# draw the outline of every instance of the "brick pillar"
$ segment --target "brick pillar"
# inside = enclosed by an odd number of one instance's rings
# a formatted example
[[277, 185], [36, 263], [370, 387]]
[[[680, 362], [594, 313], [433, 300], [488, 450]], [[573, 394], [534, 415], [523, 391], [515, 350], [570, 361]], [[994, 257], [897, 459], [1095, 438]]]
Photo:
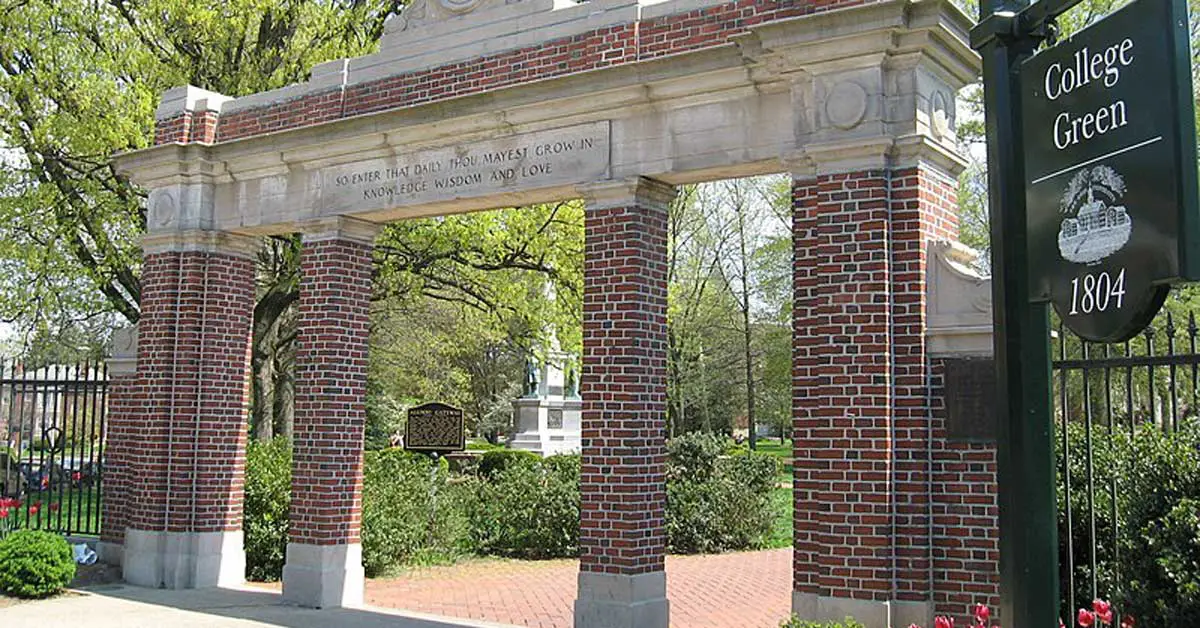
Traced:
[[108, 381], [106, 396], [105, 432], [102, 436], [103, 453], [100, 543], [98, 547], [99, 561], [118, 566], [122, 564], [125, 529], [127, 524], [130, 472], [128, 458], [131, 444], [136, 438], [138, 410], [136, 367], [137, 363], [137, 326], [114, 331], [106, 370]]
[[871, 628], [931, 621], [934, 581], [931, 528], [931, 452], [936, 445], [932, 363], [925, 349], [926, 243], [957, 237], [953, 178], [930, 166], [871, 170], [814, 176], [793, 181], [794, 275], [793, 427], [795, 436], [794, 495], [794, 609], [805, 619], [836, 619], [851, 614]]
[[581, 553], [578, 598], [575, 605], [576, 628], [667, 628], [669, 612], [664, 568], [666, 487], [665, 473], [667, 250], [667, 207], [676, 191], [661, 182], [642, 178], [589, 186], [586, 190], [582, 400]]
[[372, 248], [378, 225], [342, 217], [305, 225], [301, 263], [300, 319], [296, 365], [293, 472], [289, 540], [283, 577], [284, 600], [307, 606], [322, 608], [362, 604], [364, 580], [360, 539], [362, 468], [367, 372], [368, 314], [372, 285]]
[[124, 538], [123, 572], [127, 582], [150, 587], [189, 588], [236, 584], [244, 579], [242, 512], [246, 426], [248, 406], [250, 333], [254, 298], [254, 258], [258, 240], [214, 232], [185, 232], [145, 237], [135, 393], [138, 405], [128, 447], [118, 446], [128, 470], [127, 526]]

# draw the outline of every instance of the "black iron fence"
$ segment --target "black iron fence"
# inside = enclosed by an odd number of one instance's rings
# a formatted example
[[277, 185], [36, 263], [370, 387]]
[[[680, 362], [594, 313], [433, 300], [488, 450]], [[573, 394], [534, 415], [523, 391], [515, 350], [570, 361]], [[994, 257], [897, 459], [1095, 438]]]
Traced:
[[93, 364], [55, 365], [39, 368], [25, 368], [18, 362], [0, 363], [0, 435], [4, 440], [0, 445], [0, 498], [8, 529], [35, 528], [66, 534], [99, 535], [100, 527], [107, 379], [104, 363]]
[[1154, 510], [1170, 505], [1148, 503], [1151, 492], [1159, 497], [1158, 483], [1171, 483], [1179, 470], [1173, 468], [1172, 453], [1161, 440], [1178, 431], [1191, 429], [1200, 407], [1200, 330], [1195, 312], [1174, 313], [1168, 310], [1140, 335], [1124, 344], [1098, 344], [1085, 342], [1061, 326], [1052, 340], [1058, 470], [1060, 572], [1063, 617], [1067, 625], [1074, 625], [1074, 609], [1088, 607], [1095, 598], [1124, 601], [1122, 612], [1148, 598], [1171, 595], [1151, 590], [1155, 578], [1172, 576], [1159, 563], [1169, 550], [1155, 546]]

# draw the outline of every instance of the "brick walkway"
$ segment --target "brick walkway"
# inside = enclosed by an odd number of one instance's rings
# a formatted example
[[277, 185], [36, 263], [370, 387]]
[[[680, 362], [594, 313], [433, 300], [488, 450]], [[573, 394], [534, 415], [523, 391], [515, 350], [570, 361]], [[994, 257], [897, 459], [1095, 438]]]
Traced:
[[[414, 570], [396, 578], [368, 580], [366, 588], [366, 603], [370, 605], [538, 628], [571, 628], [578, 567], [577, 560], [529, 561], [480, 560], [453, 566]], [[672, 628], [776, 628], [790, 610], [791, 580], [790, 549], [706, 556], [669, 556], [667, 560], [668, 593], [671, 604]]]

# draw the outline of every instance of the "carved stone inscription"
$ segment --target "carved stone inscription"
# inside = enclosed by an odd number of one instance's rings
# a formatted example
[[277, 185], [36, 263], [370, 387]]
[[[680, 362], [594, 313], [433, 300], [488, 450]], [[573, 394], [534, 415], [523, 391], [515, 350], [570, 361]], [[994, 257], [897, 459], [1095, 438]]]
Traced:
[[327, 213], [341, 213], [403, 206], [535, 189], [597, 180], [607, 176], [609, 164], [609, 123], [605, 121], [423, 151], [327, 168], [320, 173], [322, 206]]

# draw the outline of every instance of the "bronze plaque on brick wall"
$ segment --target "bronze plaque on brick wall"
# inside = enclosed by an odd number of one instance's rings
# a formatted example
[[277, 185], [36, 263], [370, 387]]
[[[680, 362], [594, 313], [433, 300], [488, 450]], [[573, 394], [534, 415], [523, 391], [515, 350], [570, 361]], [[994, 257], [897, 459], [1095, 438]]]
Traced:
[[440, 452], [463, 451], [465, 447], [464, 415], [462, 410], [445, 404], [437, 403], [428, 403], [409, 409], [407, 416], [404, 446], [405, 450]]
[[997, 429], [995, 403], [996, 397], [996, 377], [994, 360], [990, 358], [956, 358], [945, 360], [944, 377], [944, 389], [947, 437], [950, 441], [965, 442], [994, 442], [997, 438]]

